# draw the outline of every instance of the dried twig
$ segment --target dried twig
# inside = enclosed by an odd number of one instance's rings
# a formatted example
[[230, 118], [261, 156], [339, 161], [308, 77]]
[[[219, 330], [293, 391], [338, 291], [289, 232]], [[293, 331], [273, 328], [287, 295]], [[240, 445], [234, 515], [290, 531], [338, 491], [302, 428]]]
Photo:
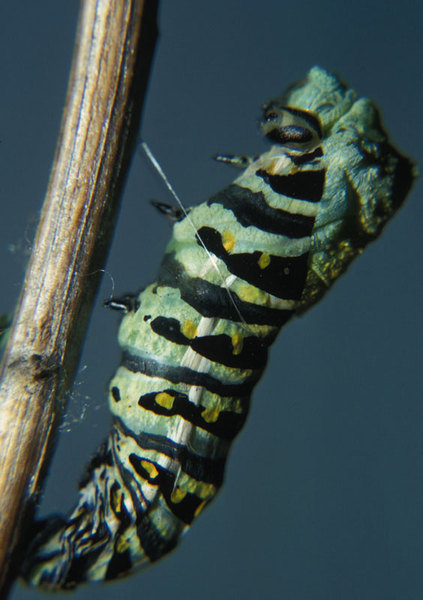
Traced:
[[135, 142], [156, 34], [155, 18], [158, 0], [86, 0], [82, 4], [68, 93], [57, 150], [33, 250], [3, 362], [0, 390], [0, 574], [0, 596], [5, 598], [15, 570], [11, 556], [17, 545], [24, 520], [39, 489], [64, 402], [64, 395], [69, 389], [77, 363], [90, 309], [98, 284], [113, 226], [113, 220]]

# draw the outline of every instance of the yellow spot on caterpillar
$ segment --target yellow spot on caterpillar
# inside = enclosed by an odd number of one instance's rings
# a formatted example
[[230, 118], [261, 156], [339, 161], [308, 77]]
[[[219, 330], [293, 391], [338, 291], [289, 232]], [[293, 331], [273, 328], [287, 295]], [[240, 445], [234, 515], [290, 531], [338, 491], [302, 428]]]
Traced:
[[181, 332], [187, 337], [191, 339], [192, 339], [196, 336], [197, 332], [197, 328], [194, 322], [190, 320], [186, 320], [182, 325], [181, 328]]
[[182, 501], [186, 495], [186, 492], [183, 490], [179, 488], [174, 488], [171, 494], [171, 501], [175, 503], [178, 503]]
[[118, 553], [122, 553], [126, 551], [129, 548], [130, 544], [129, 540], [125, 537], [124, 536], [120, 536], [117, 540], [116, 547], [116, 549]]
[[219, 416], [219, 410], [215, 408], [214, 409], [208, 408], [207, 408], [202, 411], [201, 415], [204, 421], [208, 423], [211, 423], [216, 422]]
[[165, 392], [160, 392], [162, 393], [158, 393], [155, 397], [155, 402], [164, 408], [168, 410], [170, 410], [173, 406], [174, 401], [174, 397], [169, 394]]
[[238, 356], [241, 352], [243, 347], [243, 337], [239, 334], [235, 334], [232, 336], [233, 354]]
[[233, 234], [229, 231], [227, 231], [223, 233], [222, 238], [222, 243], [225, 250], [229, 253], [233, 250], [235, 243], [235, 238]]
[[240, 295], [241, 299], [247, 302], [255, 302], [257, 303], [260, 299], [261, 293], [260, 295], [260, 290], [259, 290], [253, 286], [249, 286], [245, 285], [241, 287], [238, 295]]
[[283, 270], [283, 271], [285, 275], [289, 275], [290, 273], [290, 269], [289, 267], [285, 267]]
[[216, 487], [212, 484], [200, 483], [200, 484], [196, 486], [195, 492], [198, 497], [203, 500], [207, 500], [214, 496], [216, 492]]
[[216, 493], [216, 487], [212, 484], [202, 482], [193, 479], [187, 475], [182, 472], [178, 480], [178, 486], [179, 494], [188, 494], [186, 493], [194, 494], [201, 500], [205, 500], [207, 501], [213, 497]]
[[112, 497], [112, 505], [114, 505], [114, 510], [117, 512], [121, 512], [122, 502], [122, 494], [120, 490], [116, 490]]
[[194, 516], [197, 517], [203, 509], [205, 507], [206, 503], [204, 500], [196, 509], [194, 513]]
[[258, 261], [258, 264], [261, 269], [265, 269], [270, 263], [271, 260], [269, 255], [266, 253], [262, 253]]
[[157, 477], [159, 473], [157, 469], [154, 464], [149, 461], [142, 460], [141, 463], [142, 467], [148, 472], [149, 476], [153, 479]]

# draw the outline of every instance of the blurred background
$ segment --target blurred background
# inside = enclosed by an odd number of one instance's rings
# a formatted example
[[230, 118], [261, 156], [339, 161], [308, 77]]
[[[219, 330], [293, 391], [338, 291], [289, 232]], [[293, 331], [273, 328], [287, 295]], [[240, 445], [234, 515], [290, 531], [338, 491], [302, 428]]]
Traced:
[[[231, 454], [224, 487], [214, 504], [200, 517], [179, 548], [155, 567], [114, 584], [83, 586], [67, 599], [186, 599], [220, 600], [274, 598], [293, 600], [414, 600], [423, 596], [423, 410], [421, 365], [423, 356], [422, 186], [419, 180], [401, 212], [320, 305], [288, 326], [275, 345], [267, 371], [255, 394], [250, 417]], [[314, 63], [336, 71], [361, 94], [376, 99], [395, 144], [422, 165], [423, 60], [421, 47], [423, 6], [418, 0], [395, 2], [364, 0], [341, 4], [334, 0], [261, 1], [162, 0], [159, 17], [160, 34], [141, 130], [186, 206], [199, 203], [231, 181], [237, 173], [209, 159], [215, 152], [258, 153], [265, 148], [257, 127], [261, 104], [303, 76]], [[17, 299], [53, 157], [70, 66], [79, 1], [73, 0], [3, 2], [0, 11], [0, 228], [1, 312], [12, 310]], [[140, 289], [154, 279], [171, 227], [147, 202], [151, 198], [171, 201], [165, 189], [139, 152], [134, 158], [109, 259], [39, 514], [69, 511], [83, 466], [107, 433], [110, 421], [104, 392], [120, 358], [116, 340], [118, 317], [101, 306], [104, 298]], [[46, 595], [16, 584], [10, 600], [35, 600]]]

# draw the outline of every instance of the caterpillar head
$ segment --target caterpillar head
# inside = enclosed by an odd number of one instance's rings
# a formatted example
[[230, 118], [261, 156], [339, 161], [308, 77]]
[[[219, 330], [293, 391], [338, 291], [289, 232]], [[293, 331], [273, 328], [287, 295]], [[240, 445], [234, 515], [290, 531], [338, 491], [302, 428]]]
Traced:
[[308, 168], [325, 169], [325, 183], [312, 235], [308, 277], [301, 305], [301, 311], [320, 297], [370, 241], [376, 238], [391, 217], [402, 204], [416, 175], [416, 170], [412, 162], [398, 152], [389, 140], [376, 105], [370, 99], [360, 98], [334, 75], [319, 67], [312, 67], [305, 80], [289, 88], [285, 94], [265, 105], [261, 127], [263, 134], [281, 151], [281, 146], [290, 157], [318, 150], [318, 158]]

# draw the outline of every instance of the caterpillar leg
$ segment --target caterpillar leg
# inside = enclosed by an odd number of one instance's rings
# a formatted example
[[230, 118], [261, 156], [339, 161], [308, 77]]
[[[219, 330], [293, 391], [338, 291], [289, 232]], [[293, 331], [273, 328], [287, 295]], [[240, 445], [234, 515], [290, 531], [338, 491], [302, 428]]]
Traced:
[[113, 297], [103, 302], [103, 305], [107, 308], [118, 311], [125, 314], [130, 312], [134, 312], [140, 307], [140, 303], [137, 295], [128, 294], [121, 297]]
[[250, 157], [245, 155], [240, 155], [221, 153], [214, 155], [214, 160], [242, 169], [245, 169], [252, 163], [257, 159], [257, 156]]
[[167, 203], [154, 200], [149, 201], [159, 212], [167, 217], [173, 223], [177, 222], [183, 219], [187, 211], [184, 212], [182, 209], [173, 206]]

